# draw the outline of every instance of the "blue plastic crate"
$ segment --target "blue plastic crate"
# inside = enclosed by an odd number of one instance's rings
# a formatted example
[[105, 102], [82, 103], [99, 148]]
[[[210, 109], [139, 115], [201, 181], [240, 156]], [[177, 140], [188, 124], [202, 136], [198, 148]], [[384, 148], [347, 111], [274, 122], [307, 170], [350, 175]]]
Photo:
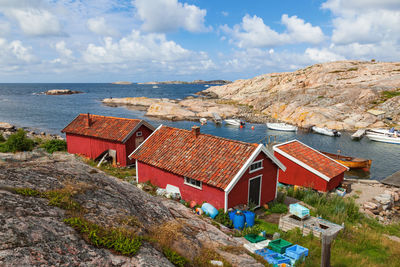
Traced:
[[309, 249], [303, 247], [299, 245], [294, 245], [286, 249], [286, 254], [290, 257], [296, 259], [294, 260], [298, 260], [302, 257], [304, 257], [308, 256]]
[[291, 260], [283, 255], [279, 253], [272, 253], [268, 255], [267, 254], [264, 258], [269, 262], [267, 263], [274, 264], [280, 264], [284, 263], [287, 264], [291, 264]]
[[310, 214], [310, 213], [309, 209], [297, 203], [295, 204], [290, 204], [289, 207], [289, 211], [290, 213], [295, 215], [300, 218], [308, 217]]
[[269, 249], [265, 248], [262, 249], [257, 250], [256, 249], [255, 254], [261, 255], [260, 256], [264, 257], [273, 253], [277, 253]]

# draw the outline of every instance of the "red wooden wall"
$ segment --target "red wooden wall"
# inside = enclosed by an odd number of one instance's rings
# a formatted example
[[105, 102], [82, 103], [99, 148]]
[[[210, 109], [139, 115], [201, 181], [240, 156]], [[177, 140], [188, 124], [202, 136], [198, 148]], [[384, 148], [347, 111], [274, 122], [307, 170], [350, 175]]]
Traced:
[[142, 162], [138, 161], [137, 167], [136, 167], [138, 182], [142, 183], [150, 180], [152, 184], [156, 185], [161, 188], [166, 188], [167, 184], [173, 185], [179, 188], [182, 197], [185, 201], [189, 201], [194, 200], [201, 205], [204, 201], [209, 203], [213, 205], [216, 209], [224, 208], [224, 198], [225, 194], [223, 190], [215, 187], [209, 186], [203, 183], [202, 185], [202, 189], [198, 189], [193, 187], [189, 185], [184, 184], [184, 177], [180, 176], [146, 164]]
[[320, 177], [294, 162], [288, 159], [277, 152], [273, 152], [280, 162], [287, 167], [286, 171], [279, 170], [279, 182], [287, 184], [303, 186], [312, 188], [316, 190], [325, 192], [333, 189], [339, 185], [344, 178], [344, 172], [333, 178], [329, 182]]
[[125, 143], [126, 147], [126, 156], [127, 164], [130, 165], [134, 163], [135, 163], [135, 161], [134, 159], [130, 159], [128, 158], [129, 156], [136, 148], [135, 144], [136, 140], [136, 134], [139, 130], [140, 131], [142, 132], [142, 136], [144, 139], [145, 140], [150, 136], [153, 131], [146, 127], [147, 126], [142, 125]]
[[277, 167], [264, 153], [260, 153], [253, 162], [263, 159], [263, 169], [255, 172], [250, 173], [248, 168], [236, 185], [231, 191], [228, 196], [228, 208], [234, 207], [239, 204], [248, 204], [249, 179], [262, 175], [261, 184], [261, 198], [260, 205], [264, 204], [275, 199], [277, 179]]

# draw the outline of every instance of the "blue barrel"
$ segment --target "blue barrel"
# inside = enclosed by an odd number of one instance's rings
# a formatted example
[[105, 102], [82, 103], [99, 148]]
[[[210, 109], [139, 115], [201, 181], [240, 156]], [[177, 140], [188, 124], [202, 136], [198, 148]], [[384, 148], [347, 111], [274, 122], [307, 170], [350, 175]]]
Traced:
[[218, 212], [218, 211], [215, 207], [208, 203], [203, 203], [201, 208], [204, 212], [206, 214], [212, 218], [213, 219], [217, 216]]
[[247, 227], [251, 227], [254, 226], [255, 220], [255, 213], [250, 211], [244, 211], [245, 218], [247, 226]]
[[230, 220], [233, 222], [234, 218], [235, 213], [236, 215], [236, 210], [231, 210], [233, 211], [229, 211], [229, 214], [228, 212]]
[[243, 213], [239, 212], [238, 212], [234, 215], [233, 224], [235, 229], [237, 229], [242, 230], [244, 227], [245, 221], [245, 217]]

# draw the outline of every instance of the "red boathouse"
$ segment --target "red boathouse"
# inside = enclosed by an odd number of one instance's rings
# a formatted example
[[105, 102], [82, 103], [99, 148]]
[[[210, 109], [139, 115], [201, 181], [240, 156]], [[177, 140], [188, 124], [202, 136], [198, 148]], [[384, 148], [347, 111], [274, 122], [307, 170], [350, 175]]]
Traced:
[[309, 187], [319, 191], [329, 191], [337, 187], [344, 180], [344, 172], [348, 170], [349, 168], [339, 163], [318, 151], [304, 144], [297, 140], [294, 140], [273, 146], [274, 154], [287, 168], [285, 172], [279, 171], [279, 182], [287, 184]]
[[89, 114], [80, 114], [60, 132], [66, 133], [67, 147], [67, 152], [74, 154], [81, 154], [94, 160], [108, 151], [116, 156], [116, 163], [120, 166], [132, 165], [134, 161], [129, 159], [128, 155], [138, 147], [155, 129], [152, 125], [143, 120], [111, 117]]
[[279, 168], [286, 169], [262, 144], [254, 144], [237, 141], [200, 133], [200, 127], [194, 126], [191, 131], [164, 126], [159, 126], [129, 157], [136, 160], [137, 182], [144, 182], [148, 181], [162, 188], [171, 185], [179, 188], [181, 197], [187, 201], [193, 200], [200, 204], [205, 201], [211, 204], [218, 209], [222, 208], [226, 210], [237, 205], [252, 202], [259, 206], [272, 200], [276, 197], [277, 189], [277, 176]]

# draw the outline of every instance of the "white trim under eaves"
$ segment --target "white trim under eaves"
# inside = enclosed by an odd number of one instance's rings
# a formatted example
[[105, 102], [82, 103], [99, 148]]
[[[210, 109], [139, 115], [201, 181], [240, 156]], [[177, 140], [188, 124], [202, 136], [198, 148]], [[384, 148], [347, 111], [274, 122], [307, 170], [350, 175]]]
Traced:
[[156, 128], [141, 144], [127, 157], [130, 159], [131, 159], [132, 154], [133, 154], [147, 141], [154, 133], [160, 129], [163, 125], [162, 124]]
[[138, 167], [138, 162], [136, 158], [135, 162], [136, 176], [136, 181], [138, 185], [139, 182]]
[[284, 171], [286, 170], [286, 168], [272, 153], [267, 150], [263, 144], [259, 144], [255, 151], [254, 151], [239, 171], [225, 189], [224, 191], [228, 193], [229, 194], [230, 192], [242, 176], [244, 173], [249, 167], [261, 151], [265, 153], [276, 165]]
[[278, 167], [284, 171], [286, 171], [286, 167], [272, 154], [274, 153], [271, 153], [263, 144], [262, 147], [262, 151], [275, 163]]
[[263, 145], [261, 144], [258, 145], [258, 146], [250, 156], [242, 167], [239, 171], [234, 177], [225, 189], [225, 192], [230, 192], [242, 176], [260, 152], [262, 149]]
[[224, 212], [226, 213], [228, 210], [228, 192], [225, 191], [224, 194]]
[[303, 143], [296, 139], [290, 141], [288, 141], [284, 143], [278, 144], [274, 146], [273, 147], [274, 151], [276, 146], [277, 147], [293, 142], [298, 142], [303, 145], [312, 150], [327, 158], [335, 163], [340, 165], [348, 170], [350, 170], [350, 168], [336, 161], [328, 156], [313, 148]]
[[277, 198], [278, 190], [279, 176], [279, 168], [277, 168], [276, 184], [276, 188], [275, 199]]

